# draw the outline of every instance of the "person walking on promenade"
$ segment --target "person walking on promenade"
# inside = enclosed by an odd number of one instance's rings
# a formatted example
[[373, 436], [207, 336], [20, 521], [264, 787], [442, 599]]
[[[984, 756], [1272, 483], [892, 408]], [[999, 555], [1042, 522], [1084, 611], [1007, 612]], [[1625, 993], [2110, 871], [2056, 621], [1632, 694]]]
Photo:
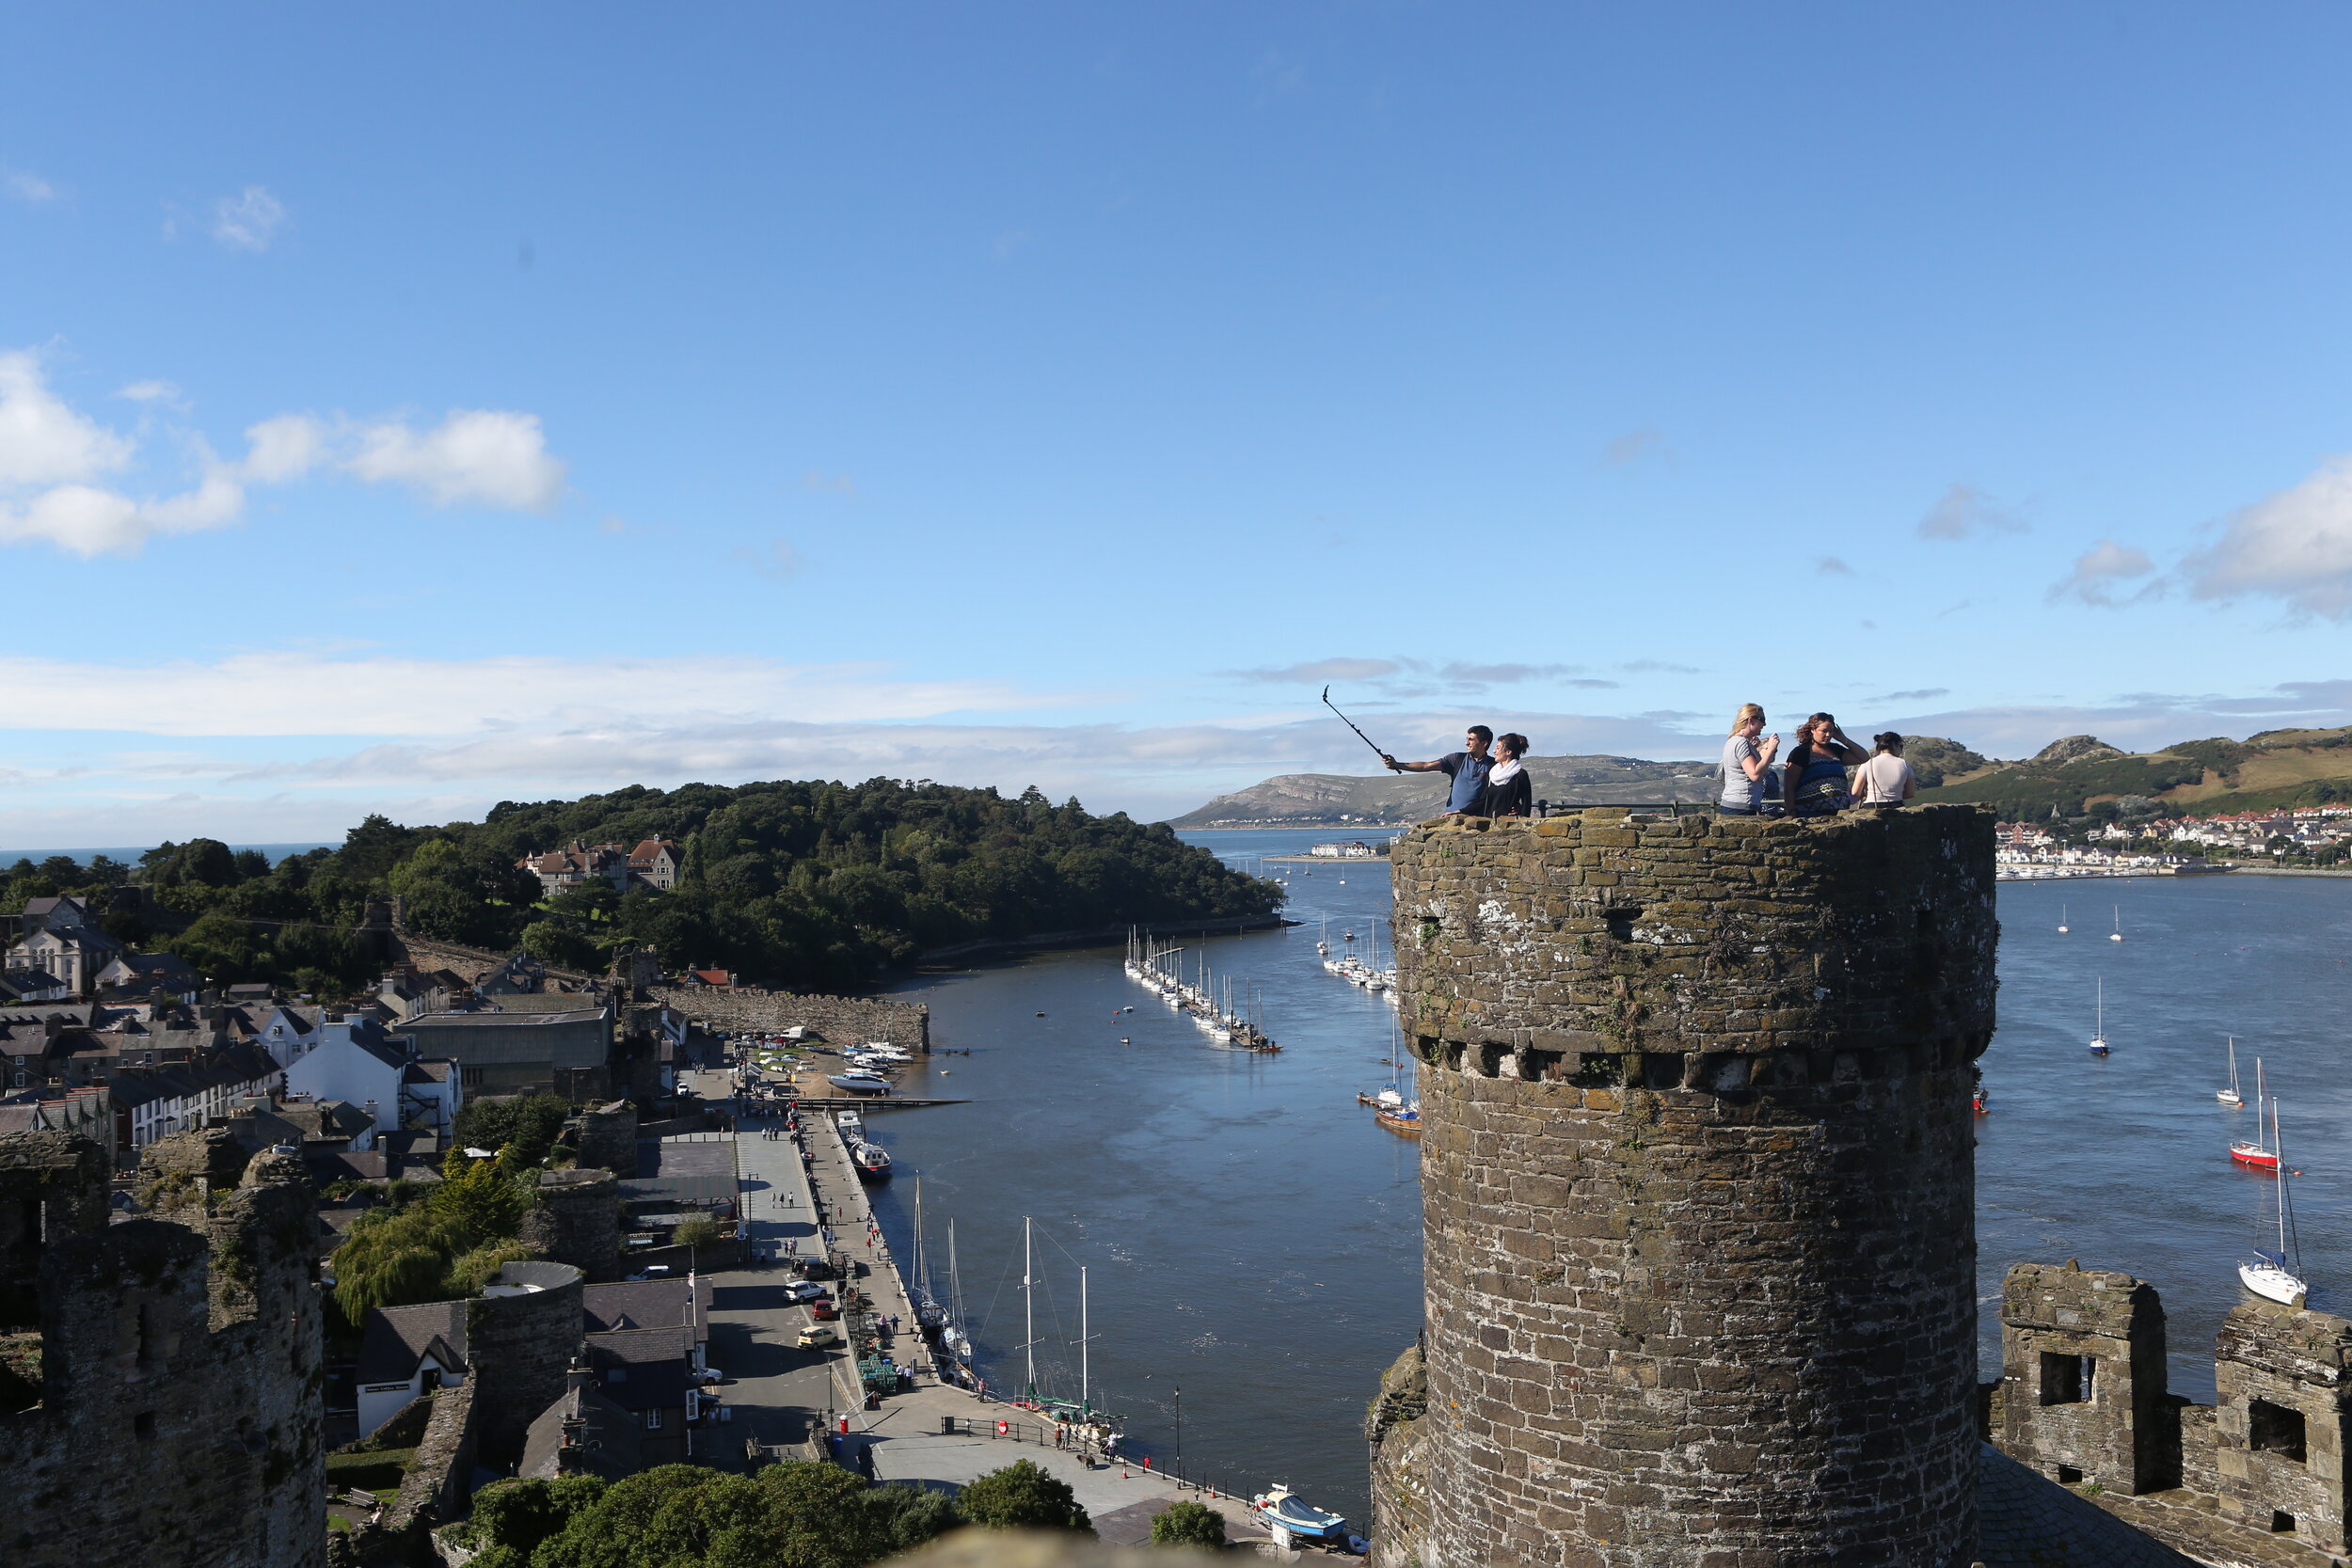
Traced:
[[1718, 804], [1719, 814], [1734, 816], [1762, 815], [1780, 736], [1776, 734], [1759, 738], [1766, 720], [1763, 708], [1751, 702], [1740, 707], [1722, 754], [1722, 784]]
[[1489, 771], [1474, 809], [1476, 815], [1493, 818], [1532, 816], [1531, 778], [1521, 762], [1529, 742], [1523, 735], [1507, 732], [1495, 741], [1497, 760]]
[[1786, 766], [1785, 804], [1789, 815], [1805, 817], [1834, 815], [1851, 804], [1846, 768], [1862, 763], [1867, 754], [1841, 730], [1833, 715], [1815, 712], [1800, 726], [1799, 738]]
[[1858, 805], [1897, 808], [1915, 797], [1917, 786], [1914, 771], [1902, 756], [1903, 736], [1892, 731], [1874, 736], [1875, 753], [1858, 768], [1852, 783]]
[[1384, 752], [1380, 754], [1385, 765], [1392, 771], [1443, 771], [1453, 782], [1442, 816], [1465, 815], [1475, 806], [1493, 763], [1487, 750], [1493, 739], [1493, 731], [1484, 724], [1470, 725], [1465, 736], [1465, 750], [1428, 761], [1402, 763]]

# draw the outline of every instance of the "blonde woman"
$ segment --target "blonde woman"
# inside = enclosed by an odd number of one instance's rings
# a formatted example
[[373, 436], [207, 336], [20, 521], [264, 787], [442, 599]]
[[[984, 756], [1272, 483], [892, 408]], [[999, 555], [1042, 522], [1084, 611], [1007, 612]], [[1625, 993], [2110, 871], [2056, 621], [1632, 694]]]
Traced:
[[1762, 814], [1780, 738], [1777, 733], [1759, 738], [1765, 722], [1764, 709], [1751, 702], [1739, 709], [1722, 754], [1723, 782], [1718, 809], [1722, 815], [1754, 816]]

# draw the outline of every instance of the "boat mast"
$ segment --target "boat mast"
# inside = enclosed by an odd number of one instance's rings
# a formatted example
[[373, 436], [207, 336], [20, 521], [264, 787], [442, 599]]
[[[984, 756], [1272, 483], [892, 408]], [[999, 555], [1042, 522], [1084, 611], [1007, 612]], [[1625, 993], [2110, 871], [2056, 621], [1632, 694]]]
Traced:
[[2285, 1185], [2288, 1178], [2279, 1130], [2279, 1108], [2277, 1099], [2273, 1096], [2271, 1102], [2273, 1128], [2272, 1151], [2279, 1161], [2277, 1175], [2278, 1184], [2276, 1211], [2277, 1214], [2278, 1252], [2280, 1266], [2283, 1269], [2287, 1267], [2285, 1212]]
[[949, 1223], [950, 1285], [955, 1321], [963, 1328], [968, 1339], [969, 1328], [965, 1323], [962, 1299], [961, 1293], [960, 1270], [957, 1259], [955, 1233], [955, 1219], [951, 1216]]
[[[1090, 1411], [1090, 1355], [1088, 1307], [1088, 1271], [1086, 1265], [1081, 1265], [1081, 1407]], [[2283, 1238], [2283, 1220], [2281, 1233]]]
[[1024, 1228], [1024, 1269], [1023, 1291], [1025, 1305], [1025, 1351], [1026, 1357], [1027, 1396], [1033, 1400], [1036, 1393], [1034, 1356], [1035, 1342], [1031, 1266], [1031, 1220], [1025, 1214]]

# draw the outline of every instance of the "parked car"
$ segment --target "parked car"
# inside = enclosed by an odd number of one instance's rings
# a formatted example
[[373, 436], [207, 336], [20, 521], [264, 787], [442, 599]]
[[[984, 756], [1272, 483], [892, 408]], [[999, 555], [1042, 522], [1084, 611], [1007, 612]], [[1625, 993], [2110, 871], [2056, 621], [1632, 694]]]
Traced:
[[797, 1338], [796, 1344], [803, 1348], [823, 1348], [838, 1344], [841, 1338], [837, 1331], [822, 1323], [815, 1323], [802, 1331]]
[[803, 1279], [787, 1285], [786, 1290], [790, 1299], [797, 1302], [812, 1301], [825, 1296], [829, 1293], [826, 1286], [811, 1280]]
[[835, 1321], [839, 1315], [838, 1309], [834, 1303], [829, 1300], [820, 1299], [811, 1304], [810, 1307], [812, 1318], [820, 1321]]
[[804, 1280], [829, 1280], [834, 1277], [834, 1270], [829, 1262], [821, 1259], [803, 1259], [794, 1265], [798, 1276]]

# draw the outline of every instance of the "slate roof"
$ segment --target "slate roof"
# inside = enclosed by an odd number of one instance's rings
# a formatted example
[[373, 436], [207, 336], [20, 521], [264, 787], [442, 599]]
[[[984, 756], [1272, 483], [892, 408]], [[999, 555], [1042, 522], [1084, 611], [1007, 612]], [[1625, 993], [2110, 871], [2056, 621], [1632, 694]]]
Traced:
[[594, 1370], [597, 1391], [626, 1411], [638, 1412], [657, 1408], [682, 1412], [690, 1385], [688, 1374], [693, 1338], [682, 1327], [591, 1334], [586, 1337], [589, 1364]]
[[[533, 1420], [528, 1432], [517, 1474], [524, 1478], [552, 1479], [565, 1473], [589, 1473], [615, 1481], [645, 1467], [639, 1442], [640, 1419], [590, 1386], [570, 1390]], [[567, 1451], [563, 1448], [566, 1419], [579, 1421], [574, 1447]]]
[[466, 1371], [466, 1302], [449, 1301], [402, 1307], [369, 1309], [356, 1368], [357, 1380], [362, 1385], [404, 1382], [412, 1377], [428, 1351], [437, 1351], [444, 1360], [454, 1359], [453, 1371]]
[[638, 1177], [619, 1182], [622, 1197], [631, 1202], [661, 1202], [699, 1207], [736, 1200], [739, 1194], [732, 1144], [724, 1142], [670, 1142], [647, 1139], [639, 1141]]
[[[593, 1334], [635, 1329], [690, 1326], [687, 1279], [681, 1278], [583, 1285], [582, 1302], [586, 1329]], [[707, 1343], [713, 1286], [708, 1276], [697, 1276], [694, 1283], [699, 1307], [691, 1319], [698, 1341]]]
[[2197, 1568], [2192, 1560], [2153, 1540], [2076, 1494], [1986, 1445], [1980, 1450], [1979, 1484], [1979, 1539], [1977, 1560], [1986, 1568]]

